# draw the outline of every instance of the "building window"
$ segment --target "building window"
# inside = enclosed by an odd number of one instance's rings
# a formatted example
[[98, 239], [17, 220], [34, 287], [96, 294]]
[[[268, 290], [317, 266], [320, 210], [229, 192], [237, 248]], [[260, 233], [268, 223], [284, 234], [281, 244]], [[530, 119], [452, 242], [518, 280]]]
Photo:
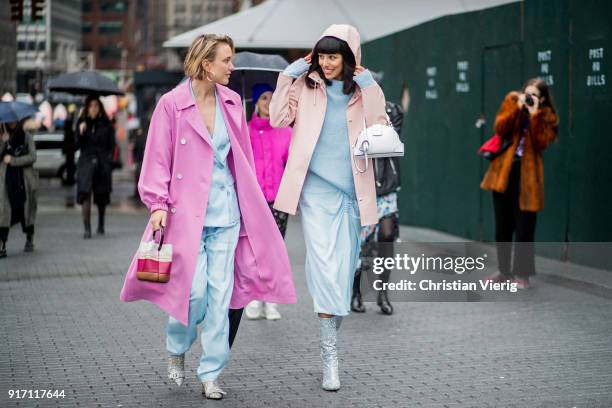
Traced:
[[175, 13], [178, 14], [182, 14], [186, 13], [186, 5], [184, 4], [176, 4], [175, 7]]
[[195, 14], [201, 14], [202, 10], [202, 4], [193, 4], [192, 7], [192, 13]]
[[114, 34], [121, 33], [123, 25], [122, 22], [116, 21], [109, 21], [105, 22], [100, 22], [98, 25], [98, 32], [101, 34]]
[[93, 3], [89, 1], [86, 1], [82, 3], [82, 12], [85, 13], [89, 13], [93, 11]]
[[121, 57], [121, 49], [115, 46], [111, 45], [112, 46], [104, 46], [100, 48], [100, 57], [106, 59], [115, 59], [119, 60]]
[[85, 34], [91, 33], [92, 29], [92, 23], [90, 22], [83, 22], [81, 27], [81, 31], [84, 35]]
[[126, 11], [126, 2], [124, 1], [111, 1], [103, 3], [100, 7], [102, 12], [111, 12], [122, 13]]

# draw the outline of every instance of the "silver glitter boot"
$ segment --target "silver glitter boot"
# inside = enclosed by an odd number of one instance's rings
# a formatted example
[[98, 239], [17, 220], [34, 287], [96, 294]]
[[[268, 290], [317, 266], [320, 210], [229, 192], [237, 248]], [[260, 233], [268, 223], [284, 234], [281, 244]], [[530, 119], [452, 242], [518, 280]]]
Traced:
[[340, 388], [340, 384], [338, 367], [337, 342], [337, 326], [335, 318], [319, 318], [320, 328], [320, 342], [321, 356], [323, 368], [323, 372], [322, 389], [329, 391], [335, 391]]
[[208, 399], [219, 400], [223, 398], [227, 393], [220, 388], [218, 384], [215, 380], [208, 380], [202, 382], [202, 394]]
[[185, 376], [184, 369], [184, 355], [174, 356], [176, 355], [170, 355], [168, 359], [168, 378], [176, 383], [180, 387], [182, 384]]
[[339, 331], [343, 320], [343, 317], [341, 316], [334, 316], [333, 319], [335, 320], [336, 324], [337, 331]]

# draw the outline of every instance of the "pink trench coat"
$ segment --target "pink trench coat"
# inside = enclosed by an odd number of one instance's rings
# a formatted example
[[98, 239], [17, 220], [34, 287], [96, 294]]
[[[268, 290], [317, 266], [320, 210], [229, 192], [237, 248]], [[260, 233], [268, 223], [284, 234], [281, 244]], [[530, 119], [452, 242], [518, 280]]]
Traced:
[[[173, 261], [170, 281], [164, 284], [139, 281], [136, 277], [137, 259], [135, 255], [130, 265], [120, 297], [122, 301], [149, 300], [185, 325], [188, 320], [190, 291], [203, 228], [214, 160], [211, 141], [189, 89], [189, 81], [184, 81], [171, 91], [162, 96], [151, 119], [139, 186], [140, 198], [151, 211], [162, 209], [168, 211], [165, 242], [173, 244]], [[290, 263], [285, 245], [257, 181], [247, 125], [239, 95], [224, 86], [217, 85], [216, 90], [227, 127], [231, 146], [228, 163], [235, 180], [241, 216], [241, 226], [235, 256], [234, 284], [230, 308], [241, 308], [254, 299], [278, 303], [296, 303], [296, 298]], [[149, 223], [143, 234], [143, 240], [149, 240], [153, 232]]]

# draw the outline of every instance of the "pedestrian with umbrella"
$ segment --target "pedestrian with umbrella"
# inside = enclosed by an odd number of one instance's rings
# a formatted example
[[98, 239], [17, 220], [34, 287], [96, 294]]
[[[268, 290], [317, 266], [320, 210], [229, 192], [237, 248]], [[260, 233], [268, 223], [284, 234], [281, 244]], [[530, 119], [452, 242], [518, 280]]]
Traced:
[[[281, 234], [284, 239], [289, 214], [272, 208], [274, 203], [287, 160], [289, 147], [291, 140], [291, 128], [273, 128], [270, 124], [269, 107], [274, 88], [266, 83], [260, 83], [253, 86], [251, 94], [255, 105], [255, 109], [248, 124], [256, 171], [257, 179]], [[246, 310], [247, 318], [253, 320], [263, 318], [270, 320], [278, 320], [282, 318], [275, 303], [254, 300], [247, 305]]]
[[105, 215], [106, 207], [110, 202], [110, 194], [112, 190], [112, 170], [113, 154], [115, 147], [115, 133], [111, 122], [106, 114], [100, 101], [96, 96], [88, 96], [85, 102], [84, 108], [77, 122], [77, 145], [81, 152], [77, 165], [77, 202], [82, 205], [82, 213], [84, 228], [84, 239], [91, 239], [91, 206], [92, 198], [98, 209], [98, 222], [97, 233], [101, 235], [105, 234]]
[[[246, 101], [250, 99], [259, 111], [258, 116], [264, 111], [269, 111], [270, 96], [264, 91], [266, 86], [273, 91], [279, 75], [289, 64], [282, 56], [274, 54], [262, 54], [245, 51], [236, 54], [233, 59], [234, 70], [230, 76], [228, 87], [242, 96], [244, 112], [246, 112]], [[247, 319], [258, 319], [262, 317], [272, 320], [279, 320], [281, 316], [274, 303], [264, 302], [255, 299], [247, 307]], [[241, 318], [243, 309], [230, 309], [230, 346], [237, 333]], [[283, 237], [288, 218], [288, 214], [272, 209], [270, 203], [275, 200], [268, 194], [266, 198]], [[256, 162], [256, 169], [261, 188], [265, 191], [263, 180], [264, 169], [262, 168], [263, 152], [254, 147], [253, 152]], [[264, 128], [269, 127], [269, 113], [267, 120], [264, 116], [263, 121], [252, 119], [249, 125], [250, 136], [253, 138], [255, 123], [261, 124]], [[261, 140], [267, 140], [271, 143], [275, 139], [272, 133], [266, 132], [262, 129], [257, 129], [257, 134], [263, 130], [267, 135], [261, 134]], [[280, 134], [289, 130], [284, 128]], [[257, 157], [259, 153], [259, 166]], [[286, 161], [286, 153], [283, 166]], [[282, 155], [276, 155], [279, 159]], [[280, 179], [273, 183], [279, 183]], [[252, 140], [252, 144], [257, 142]]]
[[84, 239], [91, 239], [91, 206], [92, 198], [98, 209], [98, 224], [97, 233], [101, 235], [105, 234], [105, 215], [106, 207], [110, 202], [110, 194], [112, 190], [112, 181], [113, 159], [116, 144], [114, 128], [98, 96], [119, 95], [124, 94], [111, 79], [95, 71], [85, 71], [65, 74], [48, 80], [48, 90], [56, 92], [63, 92], [79, 95], [87, 95], [82, 113], [77, 121], [76, 130], [77, 148], [81, 151], [77, 166], [77, 202], [82, 205], [82, 212], [84, 228]]
[[23, 120], [36, 113], [37, 109], [33, 105], [17, 102], [0, 102], [0, 109], [0, 258], [7, 257], [6, 244], [10, 228], [17, 223], [21, 224], [22, 230], [26, 235], [25, 252], [31, 252], [34, 248], [33, 240], [37, 203], [38, 173], [32, 166], [36, 160], [36, 151], [33, 137], [23, 129]]

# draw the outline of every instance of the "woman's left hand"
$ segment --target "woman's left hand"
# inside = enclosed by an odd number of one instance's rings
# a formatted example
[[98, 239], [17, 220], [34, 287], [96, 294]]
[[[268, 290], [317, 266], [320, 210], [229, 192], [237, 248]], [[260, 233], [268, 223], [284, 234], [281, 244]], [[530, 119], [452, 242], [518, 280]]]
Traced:
[[5, 155], [3, 159], [3, 162], [6, 164], [10, 164], [11, 162], [12, 157], [9, 155]]
[[356, 76], [362, 73], [367, 69], [360, 65], [357, 65], [354, 72], [354, 76]]

